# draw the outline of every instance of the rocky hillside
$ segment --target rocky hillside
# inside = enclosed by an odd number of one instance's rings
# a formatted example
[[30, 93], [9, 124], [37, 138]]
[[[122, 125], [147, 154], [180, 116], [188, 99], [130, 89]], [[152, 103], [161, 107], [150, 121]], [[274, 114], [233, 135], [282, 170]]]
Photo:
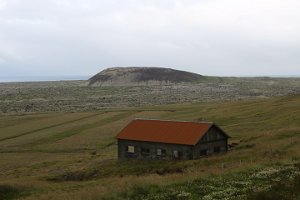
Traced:
[[95, 75], [89, 79], [89, 85], [95, 86], [108, 85], [131, 85], [154, 84], [152, 85], [167, 83], [177, 83], [192, 82], [196, 82], [200, 80], [202, 76], [198, 74], [188, 72], [176, 70], [169, 68], [145, 67], [116, 67], [114, 68], [108, 68]]

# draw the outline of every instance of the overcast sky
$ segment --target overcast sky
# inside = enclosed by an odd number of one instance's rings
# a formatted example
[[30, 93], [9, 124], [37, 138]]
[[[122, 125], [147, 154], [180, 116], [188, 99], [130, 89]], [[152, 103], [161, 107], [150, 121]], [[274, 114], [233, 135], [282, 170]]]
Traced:
[[20, 75], [92, 75], [108, 67], [119, 66], [151, 66], [168, 67], [195, 72], [206, 75], [232, 76], [275, 75], [300, 75], [300, 0], [295, 0], [0, 0], [0, 76]]

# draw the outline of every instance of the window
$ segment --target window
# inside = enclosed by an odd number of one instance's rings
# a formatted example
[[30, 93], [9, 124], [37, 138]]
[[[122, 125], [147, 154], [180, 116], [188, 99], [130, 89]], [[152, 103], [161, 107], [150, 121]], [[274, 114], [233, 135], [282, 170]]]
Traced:
[[214, 151], [215, 153], [219, 153], [220, 151], [220, 147], [218, 146], [216, 147], [214, 147]]
[[174, 158], [178, 158], [179, 156], [179, 154], [177, 150], [174, 150], [173, 153]]
[[130, 153], [134, 153], [135, 151], [134, 146], [129, 145], [128, 147], [127, 145], [127, 152]]
[[150, 155], [150, 149], [146, 148], [141, 148], [141, 154], [144, 156]]
[[156, 153], [158, 157], [159, 156], [165, 156], [166, 154], [166, 150], [164, 149], [157, 149]]
[[181, 158], [182, 156], [182, 152], [177, 150], [174, 150], [173, 153], [173, 157], [176, 158]]
[[162, 154], [162, 149], [157, 149], [157, 155], [161, 156]]
[[207, 154], [207, 150], [206, 149], [202, 149], [201, 151], [200, 149], [200, 156], [206, 156]]

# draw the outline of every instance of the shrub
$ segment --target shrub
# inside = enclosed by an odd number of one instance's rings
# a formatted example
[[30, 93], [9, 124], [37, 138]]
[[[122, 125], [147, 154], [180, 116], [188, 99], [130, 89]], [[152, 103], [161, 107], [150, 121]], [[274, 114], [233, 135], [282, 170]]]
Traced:
[[14, 199], [18, 197], [25, 196], [25, 190], [14, 186], [8, 185], [0, 185], [0, 199], [3, 200], [7, 200]]

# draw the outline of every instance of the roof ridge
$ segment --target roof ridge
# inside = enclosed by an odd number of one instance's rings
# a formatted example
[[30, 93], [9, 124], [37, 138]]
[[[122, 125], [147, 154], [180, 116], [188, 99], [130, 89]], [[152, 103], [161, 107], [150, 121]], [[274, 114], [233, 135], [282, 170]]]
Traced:
[[133, 120], [144, 120], [155, 121], [170, 122], [176, 122], [189, 123], [202, 124], [206, 123], [204, 124], [214, 124], [214, 122], [204, 121], [185, 121], [181, 120], [177, 121], [179, 120], [173, 120], [161, 119], [157, 119], [141, 118], [136, 118]]

